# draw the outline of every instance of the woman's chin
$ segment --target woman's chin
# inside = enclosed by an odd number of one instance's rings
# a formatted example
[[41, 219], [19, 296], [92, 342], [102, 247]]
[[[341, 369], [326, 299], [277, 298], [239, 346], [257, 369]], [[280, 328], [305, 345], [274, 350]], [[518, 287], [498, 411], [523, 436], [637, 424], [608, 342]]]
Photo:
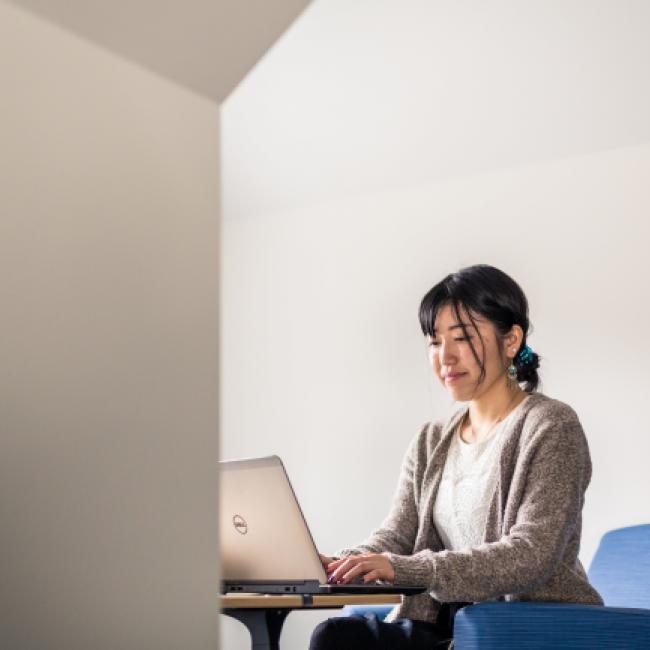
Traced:
[[458, 388], [451, 386], [445, 386], [447, 391], [454, 401], [465, 402], [472, 400], [472, 391], [458, 387]]

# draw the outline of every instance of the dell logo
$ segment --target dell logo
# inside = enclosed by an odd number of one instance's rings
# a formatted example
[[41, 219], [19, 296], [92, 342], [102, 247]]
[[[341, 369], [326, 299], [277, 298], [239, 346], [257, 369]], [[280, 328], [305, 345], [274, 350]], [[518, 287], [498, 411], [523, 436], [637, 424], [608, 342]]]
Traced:
[[246, 521], [239, 515], [235, 515], [232, 520], [236, 531], [243, 535], [247, 534], [248, 530], [248, 526]]

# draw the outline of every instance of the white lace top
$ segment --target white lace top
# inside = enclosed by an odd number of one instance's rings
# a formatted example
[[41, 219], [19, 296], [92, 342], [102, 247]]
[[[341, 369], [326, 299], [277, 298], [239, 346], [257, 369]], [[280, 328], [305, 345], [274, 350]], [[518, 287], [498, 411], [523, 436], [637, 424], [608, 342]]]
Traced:
[[470, 548], [480, 545], [483, 540], [488, 508], [495, 490], [497, 481], [498, 459], [501, 447], [501, 434], [510, 418], [520, 408], [521, 402], [486, 438], [476, 443], [468, 444], [461, 439], [459, 428], [454, 434], [450, 445], [437, 495], [433, 513], [434, 524], [446, 549], [457, 550]]

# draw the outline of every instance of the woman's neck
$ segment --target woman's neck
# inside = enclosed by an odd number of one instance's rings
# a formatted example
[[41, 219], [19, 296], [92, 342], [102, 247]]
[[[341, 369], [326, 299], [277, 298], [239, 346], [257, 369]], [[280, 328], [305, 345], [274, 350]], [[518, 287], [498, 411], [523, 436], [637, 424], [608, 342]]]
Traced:
[[491, 426], [497, 421], [506, 417], [508, 413], [513, 410], [527, 395], [516, 383], [513, 388], [509, 386], [509, 381], [506, 377], [503, 381], [497, 381], [488, 390], [475, 400], [470, 401], [468, 415], [471, 429], [477, 433], [486, 429]]

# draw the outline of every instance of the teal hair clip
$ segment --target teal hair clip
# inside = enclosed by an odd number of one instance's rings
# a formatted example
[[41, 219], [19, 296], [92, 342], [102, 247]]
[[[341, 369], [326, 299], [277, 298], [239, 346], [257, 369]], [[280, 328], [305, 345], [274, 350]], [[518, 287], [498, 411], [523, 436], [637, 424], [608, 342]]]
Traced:
[[527, 345], [520, 350], [517, 356], [518, 362], [523, 365], [530, 365], [533, 361], [533, 352], [531, 348]]

